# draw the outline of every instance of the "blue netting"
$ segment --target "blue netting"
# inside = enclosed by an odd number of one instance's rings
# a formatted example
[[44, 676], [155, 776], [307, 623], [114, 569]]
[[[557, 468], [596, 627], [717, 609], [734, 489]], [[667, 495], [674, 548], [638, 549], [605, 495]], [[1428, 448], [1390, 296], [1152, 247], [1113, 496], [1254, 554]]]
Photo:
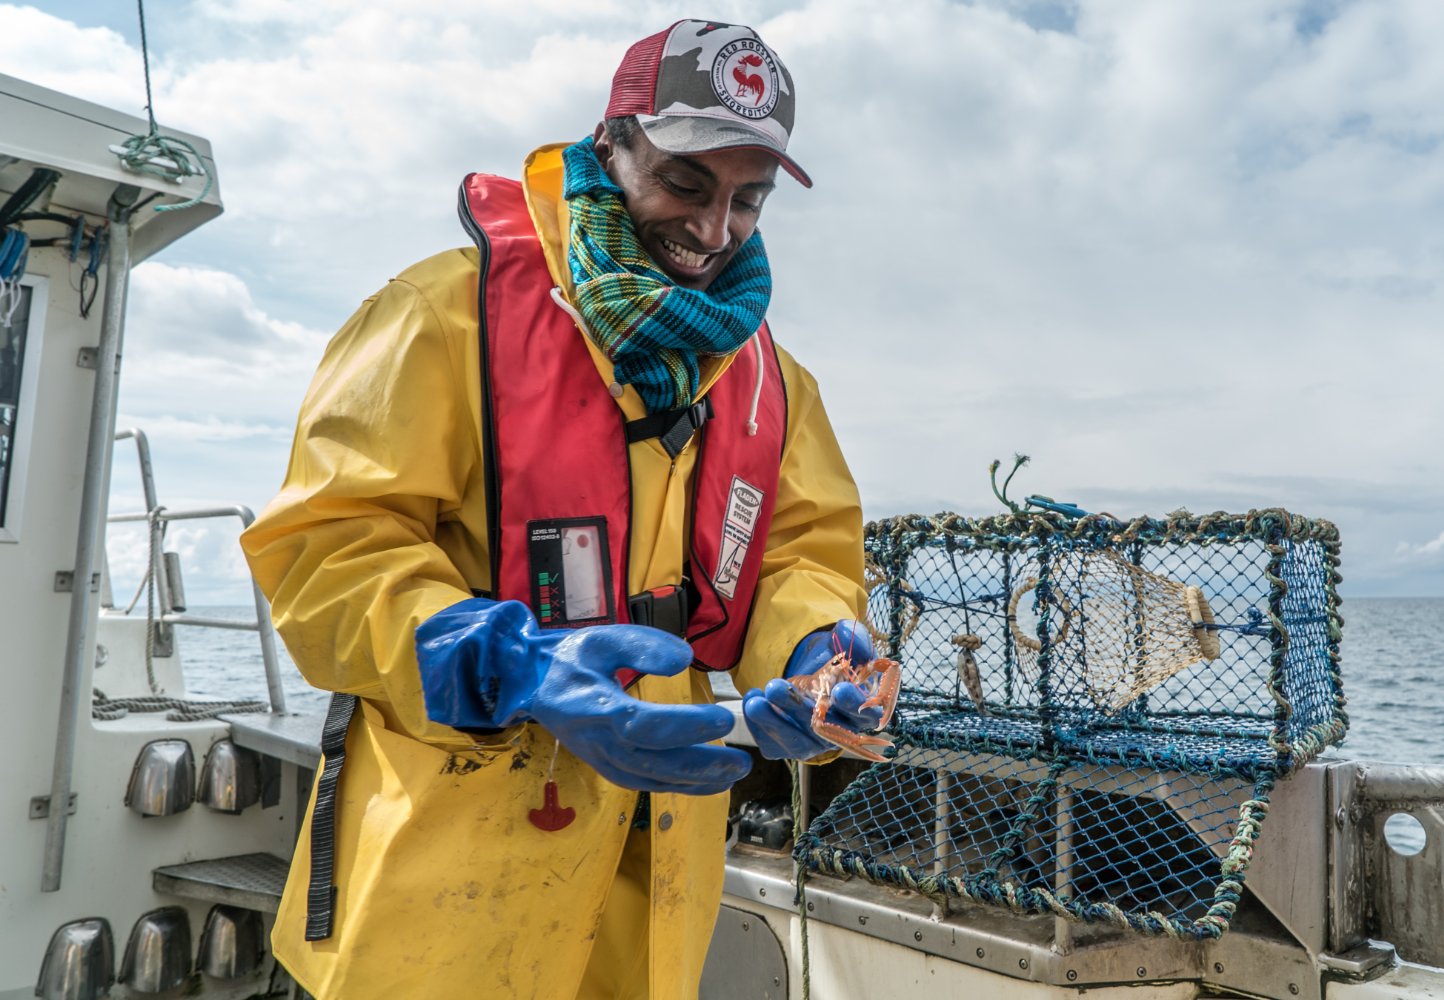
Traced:
[[1248, 781], [1120, 765], [985, 753], [971, 754], [912, 745], [902, 739], [896, 759], [872, 767], [842, 792], [799, 839], [795, 855], [812, 871], [867, 879], [920, 892], [940, 900], [959, 898], [1004, 905], [1020, 913], [1053, 914], [1080, 921], [1111, 924], [1137, 932], [1195, 939], [1218, 936], [1226, 929], [1241, 897], [1244, 873], [1267, 808], [1272, 776]]
[[[884, 652], [903, 664], [897, 730], [1060, 752], [1085, 760], [1103, 757], [1187, 770], [1235, 771], [1246, 777], [1291, 770], [1342, 737], [1346, 721], [1338, 676], [1337, 535], [1331, 525], [1269, 511], [1250, 515], [1121, 522], [1096, 516], [1073, 521], [1054, 515], [1020, 515], [977, 521], [956, 517], [892, 519], [869, 525], [869, 618]], [[970, 697], [963, 647], [975, 666], [983, 704]], [[1208, 619], [1187, 602], [1190, 587], [1203, 602]]]
[[833, 802], [797, 843], [797, 856], [810, 870], [858, 875], [943, 897], [956, 896], [1181, 937], [1215, 936], [1228, 927], [1274, 782], [1342, 737], [1347, 725], [1338, 669], [1338, 536], [1332, 525], [1274, 511], [1161, 520], [1019, 514], [977, 521], [950, 515], [896, 518], [868, 525], [869, 623], [880, 652], [901, 663], [902, 687], [892, 732], [897, 758], [868, 770]]

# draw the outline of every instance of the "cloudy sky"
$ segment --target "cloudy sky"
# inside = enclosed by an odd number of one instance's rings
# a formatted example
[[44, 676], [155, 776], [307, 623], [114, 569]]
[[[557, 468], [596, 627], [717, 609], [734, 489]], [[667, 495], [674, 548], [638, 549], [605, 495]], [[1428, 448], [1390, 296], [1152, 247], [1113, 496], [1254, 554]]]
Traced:
[[[243, 502], [259, 510], [280, 482], [295, 411], [325, 340], [362, 298], [415, 259], [466, 241], [454, 214], [456, 184], [472, 169], [513, 175], [532, 146], [590, 133], [626, 45], [684, 15], [754, 24], [789, 65], [800, 93], [793, 152], [817, 181], [812, 192], [784, 182], [762, 218], [777, 281], [771, 316], [776, 335], [816, 373], [871, 517], [905, 511], [992, 514], [988, 461], [1030, 453], [1020, 487], [1122, 515], [1278, 506], [1335, 520], [1344, 532], [1346, 594], [1444, 594], [1444, 474], [1437, 456], [1444, 415], [1439, 382], [1444, 360], [1444, 5], [1435, 0], [942, 0], [669, 3], [515, 0], [151, 0], [146, 9], [157, 118], [210, 139], [217, 155], [226, 214], [135, 271], [120, 422], [149, 430], [164, 503]], [[0, 71], [143, 116], [144, 90], [135, 7], [109, 0], [0, 5]], [[208, 594], [241, 594], [242, 566], [227, 534], [186, 527], [176, 538], [216, 575]]]

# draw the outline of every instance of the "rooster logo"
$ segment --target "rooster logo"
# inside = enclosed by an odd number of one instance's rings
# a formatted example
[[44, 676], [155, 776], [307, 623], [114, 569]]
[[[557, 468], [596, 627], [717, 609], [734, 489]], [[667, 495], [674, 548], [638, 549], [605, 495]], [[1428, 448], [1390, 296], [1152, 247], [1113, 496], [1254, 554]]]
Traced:
[[745, 118], [756, 120], [769, 117], [776, 106], [780, 89], [778, 67], [770, 52], [755, 39], [743, 38], [733, 41], [722, 47], [716, 55], [711, 75], [713, 89], [720, 103], [734, 113]]
[[754, 95], [754, 106], [760, 104], [766, 90], [763, 78], [755, 72], [747, 72], [744, 67], [756, 68], [764, 65], [764, 60], [758, 55], [754, 53], [748, 53], [739, 60], [739, 64], [733, 68], [732, 72], [737, 84], [735, 96], [739, 99], [743, 99], [749, 94]]

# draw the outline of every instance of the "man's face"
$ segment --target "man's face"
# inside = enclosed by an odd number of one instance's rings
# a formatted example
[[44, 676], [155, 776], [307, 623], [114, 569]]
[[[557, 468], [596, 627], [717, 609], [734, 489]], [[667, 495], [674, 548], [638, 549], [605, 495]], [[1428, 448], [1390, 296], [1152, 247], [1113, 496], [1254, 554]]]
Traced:
[[772, 155], [760, 149], [740, 149], [688, 155], [671, 154], [658, 149], [639, 129], [628, 149], [613, 142], [600, 124], [595, 134], [597, 157], [609, 176], [624, 192], [626, 205], [644, 249], [679, 286], [699, 290], [707, 288], [756, 229], [763, 202], [773, 188], [778, 162]]

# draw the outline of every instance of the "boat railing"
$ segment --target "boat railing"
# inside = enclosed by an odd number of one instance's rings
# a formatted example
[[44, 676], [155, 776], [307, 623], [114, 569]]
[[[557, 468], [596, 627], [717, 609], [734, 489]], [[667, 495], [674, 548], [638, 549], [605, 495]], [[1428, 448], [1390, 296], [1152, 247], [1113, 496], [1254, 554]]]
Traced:
[[106, 523], [145, 523], [149, 525], [150, 549], [148, 565], [149, 580], [144, 583], [163, 597], [150, 628], [166, 628], [176, 625], [257, 632], [259, 640], [271, 711], [281, 715], [286, 709], [274, 628], [271, 621], [269, 604], [253, 578], [251, 586], [256, 615], [254, 620], [241, 620], [189, 614], [175, 596], [181, 592], [177, 564], [169, 564], [162, 550], [161, 540], [163, 525], [175, 521], [238, 518], [243, 530], [254, 521], [254, 513], [245, 505], [227, 505], [186, 509], [169, 509], [160, 505], [156, 491], [147, 436], [138, 427], [116, 432], [115, 441], [131, 439], [136, 443], [145, 511], [109, 515]]

